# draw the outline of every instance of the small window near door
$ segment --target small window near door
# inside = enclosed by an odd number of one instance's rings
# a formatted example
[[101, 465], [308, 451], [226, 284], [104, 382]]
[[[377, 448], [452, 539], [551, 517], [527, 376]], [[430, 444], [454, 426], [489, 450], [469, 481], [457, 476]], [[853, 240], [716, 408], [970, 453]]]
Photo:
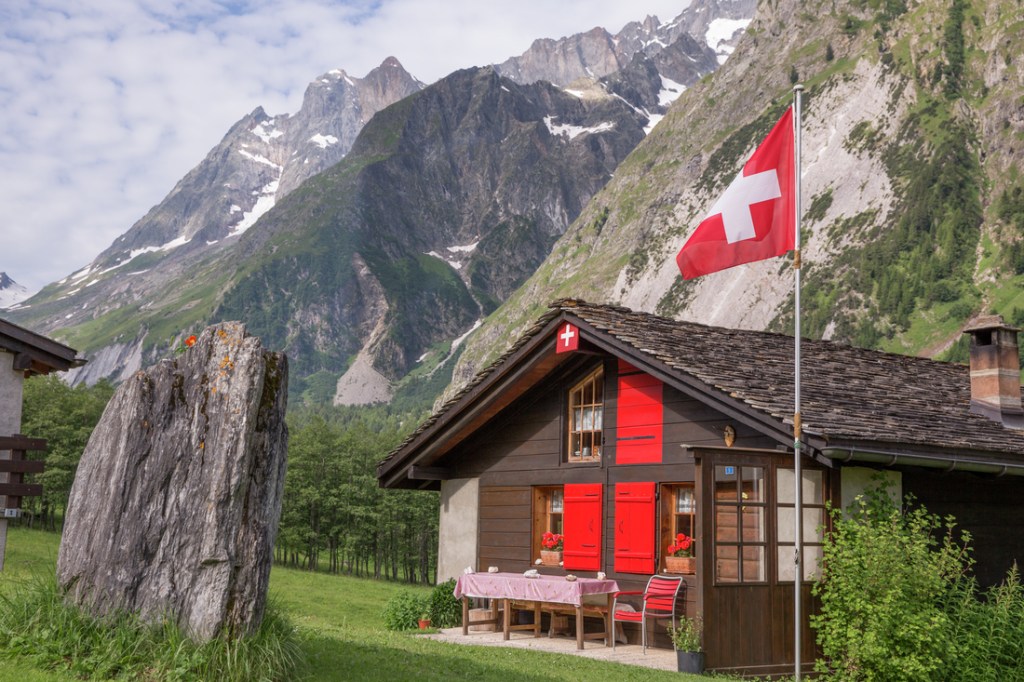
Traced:
[[561, 486], [534, 487], [533, 504], [533, 530], [531, 536], [532, 556], [537, 557], [541, 549], [541, 540], [546, 532], [563, 536], [564, 532], [563, 516], [564, 512], [564, 492]]
[[[819, 469], [802, 469], [802, 521], [804, 581], [815, 580], [820, 576], [820, 565], [823, 554], [823, 531], [826, 519], [824, 499], [825, 473]], [[793, 582], [796, 575], [795, 558], [796, 519], [795, 469], [776, 468], [777, 502], [777, 565], [779, 582]]]
[[568, 404], [568, 449], [567, 458], [569, 462], [600, 462], [603, 443], [603, 415], [604, 377], [603, 368], [598, 368], [570, 390]]
[[[674, 543], [677, 536], [682, 534], [692, 539], [695, 538], [696, 524], [696, 502], [693, 483], [676, 483], [672, 484], [663, 484], [661, 490], [661, 517], [659, 547], [662, 569], [666, 568], [664, 559], [667, 554], [667, 548]], [[697, 552], [691, 549], [691, 555], [696, 556]]]
[[720, 583], [762, 583], [767, 581], [767, 553], [768, 545], [766, 532], [767, 502], [765, 466], [715, 465], [714, 470], [714, 550], [715, 582]]

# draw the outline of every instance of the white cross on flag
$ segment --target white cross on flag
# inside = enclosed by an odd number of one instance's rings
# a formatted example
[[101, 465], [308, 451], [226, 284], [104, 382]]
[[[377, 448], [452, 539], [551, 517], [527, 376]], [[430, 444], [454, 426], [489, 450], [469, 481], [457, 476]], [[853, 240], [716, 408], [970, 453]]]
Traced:
[[794, 248], [795, 230], [794, 138], [792, 108], [789, 108], [747, 162], [742, 170], [712, 207], [708, 216], [689, 237], [675, 259], [685, 280], [738, 265], [781, 255]]
[[559, 330], [556, 342], [556, 353], [560, 353], [578, 350], [580, 337], [578, 327], [567, 322], [558, 329]]

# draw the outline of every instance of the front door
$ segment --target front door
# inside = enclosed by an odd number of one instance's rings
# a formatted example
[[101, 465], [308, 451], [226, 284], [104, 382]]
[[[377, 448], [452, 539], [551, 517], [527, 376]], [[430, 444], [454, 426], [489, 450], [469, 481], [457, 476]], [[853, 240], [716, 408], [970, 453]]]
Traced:
[[[709, 450], [697, 453], [701, 506], [702, 534], [706, 551], [702, 551], [704, 640], [708, 668], [758, 674], [793, 671], [794, 654], [794, 614], [795, 482], [792, 457], [764, 451], [733, 451]], [[809, 578], [816, 576], [821, 552], [821, 529], [824, 525], [828, 472], [804, 459], [803, 468], [803, 527], [805, 579], [802, 583], [802, 658], [806, 666], [813, 664], [815, 653], [813, 636], [806, 614], [816, 608], [811, 599]]]

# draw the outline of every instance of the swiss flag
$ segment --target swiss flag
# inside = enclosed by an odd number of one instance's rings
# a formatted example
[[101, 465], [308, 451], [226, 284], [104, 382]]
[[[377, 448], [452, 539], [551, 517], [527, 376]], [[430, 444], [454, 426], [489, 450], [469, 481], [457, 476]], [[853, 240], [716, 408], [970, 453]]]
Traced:
[[794, 248], [795, 234], [795, 201], [793, 112], [790, 106], [743, 168], [688, 239], [675, 259], [684, 279], [690, 279], [738, 265], [781, 255]]
[[560, 353], [574, 351], [578, 349], [579, 345], [580, 336], [578, 327], [570, 323], [566, 322], [563, 326], [560, 327], [556, 341], [556, 353]]

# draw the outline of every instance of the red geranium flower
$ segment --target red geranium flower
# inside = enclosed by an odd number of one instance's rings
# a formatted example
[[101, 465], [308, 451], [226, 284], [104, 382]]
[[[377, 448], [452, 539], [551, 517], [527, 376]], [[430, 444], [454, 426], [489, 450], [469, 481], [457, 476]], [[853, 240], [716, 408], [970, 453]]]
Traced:
[[564, 539], [562, 535], [549, 532], [545, 532], [542, 537], [542, 546], [545, 550], [554, 551], [561, 551], [563, 547], [563, 541]]
[[691, 556], [691, 550], [693, 543], [693, 538], [682, 533], [677, 534], [675, 542], [669, 545], [666, 550], [669, 556], [678, 557], [686, 557]]

